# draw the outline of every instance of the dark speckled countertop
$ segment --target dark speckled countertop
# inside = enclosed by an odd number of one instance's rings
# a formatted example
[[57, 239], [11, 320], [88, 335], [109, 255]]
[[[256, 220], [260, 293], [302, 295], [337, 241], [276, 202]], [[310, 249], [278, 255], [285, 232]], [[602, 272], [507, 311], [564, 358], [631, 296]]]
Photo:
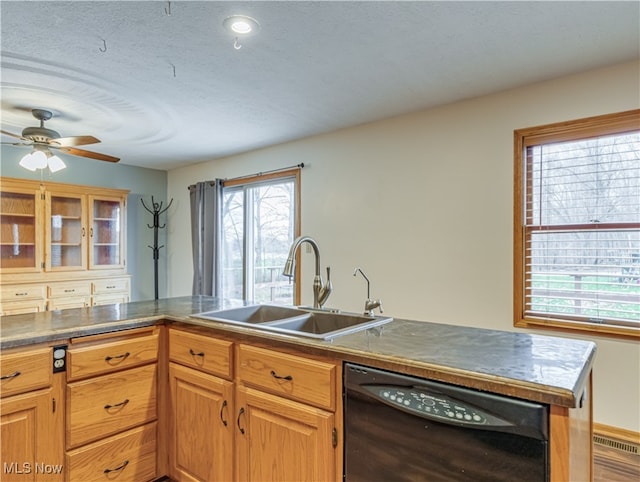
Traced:
[[54, 343], [74, 337], [146, 326], [165, 321], [210, 328], [214, 332], [220, 332], [276, 346], [281, 345], [342, 359], [492, 392], [567, 407], [577, 407], [595, 359], [595, 343], [566, 338], [465, 327], [418, 321], [395, 319], [384, 326], [347, 335], [328, 341], [278, 334], [195, 318], [190, 315], [242, 305], [242, 302], [230, 302], [208, 297], [181, 297], [167, 299], [22, 315], [0, 317], [0, 349], [43, 343]]

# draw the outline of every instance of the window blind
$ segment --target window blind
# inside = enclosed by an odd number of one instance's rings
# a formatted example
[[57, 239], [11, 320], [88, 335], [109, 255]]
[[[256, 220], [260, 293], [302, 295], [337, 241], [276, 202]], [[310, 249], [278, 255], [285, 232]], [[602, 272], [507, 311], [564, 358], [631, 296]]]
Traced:
[[560, 142], [525, 143], [525, 179], [523, 207], [524, 229], [524, 315], [531, 317], [557, 318], [585, 322], [640, 326], [640, 130]]

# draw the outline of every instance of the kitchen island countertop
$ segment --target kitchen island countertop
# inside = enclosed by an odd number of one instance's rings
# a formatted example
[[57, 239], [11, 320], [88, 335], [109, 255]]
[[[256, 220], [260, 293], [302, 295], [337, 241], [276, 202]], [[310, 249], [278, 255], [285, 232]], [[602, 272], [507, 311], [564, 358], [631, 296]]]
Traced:
[[371, 365], [427, 378], [534, 401], [572, 408], [580, 405], [595, 356], [595, 343], [561, 337], [483, 329], [412, 320], [396, 319], [385, 325], [326, 341], [274, 333], [196, 318], [190, 315], [243, 305], [242, 301], [229, 301], [208, 297], [194, 296], [135, 302], [89, 308], [0, 317], [0, 350], [42, 343], [52, 344], [75, 337], [147, 326], [165, 321], [208, 328], [214, 331], [278, 346], [282, 345], [358, 363]]

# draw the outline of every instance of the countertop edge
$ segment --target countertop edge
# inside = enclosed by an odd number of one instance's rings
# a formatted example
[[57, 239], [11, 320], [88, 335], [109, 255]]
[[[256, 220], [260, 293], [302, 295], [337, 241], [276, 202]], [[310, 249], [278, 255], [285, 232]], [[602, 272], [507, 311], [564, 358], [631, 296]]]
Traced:
[[214, 332], [280, 345], [291, 348], [308, 349], [345, 361], [369, 365], [391, 370], [400, 371], [407, 374], [468, 387], [480, 390], [548, 404], [571, 408], [575, 408], [579, 406], [587, 378], [593, 367], [596, 350], [595, 343], [590, 342], [593, 346], [574, 385], [571, 389], [545, 385], [533, 382], [491, 374], [378, 353], [372, 354], [327, 342], [304, 338], [266, 332], [260, 330], [197, 319], [189, 315], [181, 315], [157, 313], [151, 316], [139, 317], [94, 324], [90, 326], [77, 326], [55, 330], [39, 334], [15, 336], [11, 338], [2, 338], [0, 342], [0, 350], [45, 343], [53, 346], [58, 342], [76, 337], [115, 332], [168, 322], [204, 328]]

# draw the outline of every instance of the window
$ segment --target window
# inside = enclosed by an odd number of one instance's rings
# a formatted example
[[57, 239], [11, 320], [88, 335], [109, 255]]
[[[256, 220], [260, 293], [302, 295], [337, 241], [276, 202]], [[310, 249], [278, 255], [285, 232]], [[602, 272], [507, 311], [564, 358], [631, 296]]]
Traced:
[[299, 202], [299, 169], [274, 174], [257, 176], [224, 182], [222, 215], [223, 235], [221, 252], [222, 268], [222, 297], [227, 298], [243, 299], [253, 303], [297, 304], [299, 298], [288, 278], [281, 275], [294, 238], [299, 234], [298, 208]]
[[519, 130], [515, 131], [514, 296], [515, 326], [546, 327], [587, 331], [593, 333], [640, 337], [640, 110], [621, 113]]

